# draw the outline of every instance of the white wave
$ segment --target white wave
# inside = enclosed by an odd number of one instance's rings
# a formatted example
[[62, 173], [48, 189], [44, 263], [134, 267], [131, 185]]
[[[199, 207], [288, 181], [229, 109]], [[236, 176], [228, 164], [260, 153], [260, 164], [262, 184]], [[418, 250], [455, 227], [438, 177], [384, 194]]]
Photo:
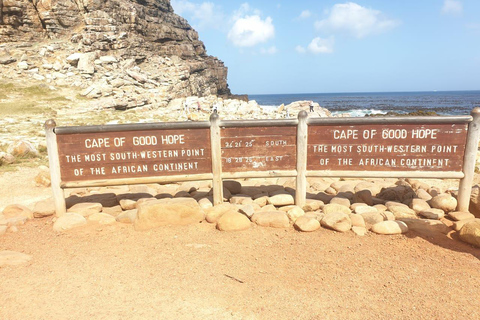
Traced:
[[372, 109], [351, 109], [353, 110], [343, 111], [336, 111], [332, 112], [332, 115], [339, 115], [348, 114], [352, 117], [363, 117], [366, 115], [381, 114], [385, 114], [386, 112], [384, 111]]

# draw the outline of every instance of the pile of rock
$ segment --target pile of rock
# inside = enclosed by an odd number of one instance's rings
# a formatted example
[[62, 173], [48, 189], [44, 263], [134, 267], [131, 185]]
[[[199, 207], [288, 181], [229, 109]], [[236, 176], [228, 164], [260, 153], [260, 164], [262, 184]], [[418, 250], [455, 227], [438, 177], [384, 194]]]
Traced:
[[[212, 205], [212, 191], [209, 182], [192, 182], [163, 185], [155, 184], [71, 190], [71, 195], [67, 199], [68, 213], [56, 219], [53, 228], [57, 231], [63, 231], [90, 223], [110, 224], [121, 223], [132, 223], [136, 230], [145, 230], [168, 225], [183, 225], [205, 221], [216, 225], [217, 230], [228, 231], [246, 230], [254, 225], [263, 227], [282, 228], [292, 227], [302, 232], [312, 232], [322, 227], [338, 232], [347, 232], [351, 231], [362, 237], [369, 232], [388, 235], [406, 233], [410, 226], [416, 227], [418, 221], [426, 221], [430, 224], [453, 228], [458, 231], [462, 240], [475, 245], [480, 245], [479, 221], [471, 213], [454, 211], [457, 205], [456, 198], [446, 190], [412, 179], [402, 180], [391, 179], [359, 180], [310, 179], [306, 205], [302, 207], [294, 205], [294, 179], [279, 178], [281, 179], [254, 179], [242, 181], [224, 181], [224, 203], [216, 206]], [[17, 225], [25, 223], [28, 219], [55, 215], [52, 199], [36, 203], [33, 210], [17, 205], [8, 206], [4, 211], [4, 219], [0, 221], [4, 234], [9, 227], [14, 232]]]

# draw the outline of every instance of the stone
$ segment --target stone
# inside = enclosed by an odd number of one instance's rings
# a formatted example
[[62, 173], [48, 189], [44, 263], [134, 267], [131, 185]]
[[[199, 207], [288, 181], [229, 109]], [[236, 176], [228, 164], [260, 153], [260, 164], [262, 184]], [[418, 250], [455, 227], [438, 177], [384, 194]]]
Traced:
[[302, 209], [306, 212], [311, 211], [316, 211], [320, 209], [324, 206], [324, 203], [322, 201], [313, 199], [306, 199], [306, 202]]
[[144, 203], [138, 207], [138, 216], [134, 224], [135, 230], [147, 230], [168, 225], [184, 225], [198, 223], [205, 219], [205, 214], [203, 210], [193, 198], [175, 198], [171, 199], [167, 198], [152, 202], [148, 202]]
[[380, 211], [380, 213], [388, 210], [388, 208], [383, 204], [377, 204], [373, 206], [374, 208], [378, 210], [379, 213]]
[[242, 205], [249, 204], [253, 203], [253, 199], [250, 196], [246, 195], [238, 194], [233, 196], [232, 196], [229, 201], [233, 204], [237, 204]]
[[276, 195], [269, 197], [267, 201], [268, 201], [268, 204], [271, 204], [277, 207], [281, 206], [292, 205], [295, 203], [293, 196], [290, 194], [276, 194]]
[[39, 169], [39, 173], [35, 176], [34, 181], [36, 186], [39, 187], [50, 187], [51, 183], [51, 178], [49, 168], [45, 166], [40, 166]]
[[70, 55], [66, 58], [66, 61], [73, 66], [75, 66], [76, 67], [82, 54], [77, 52]]
[[349, 199], [340, 197], [335, 197], [330, 200], [330, 204], [335, 204], [342, 205], [346, 207], [350, 207], [351, 204]]
[[352, 229], [353, 232], [358, 236], [365, 236], [367, 234], [368, 230], [364, 227], [357, 226], [353, 226]]
[[401, 221], [384, 221], [374, 224], [370, 230], [371, 231], [375, 233], [383, 235], [387, 235], [402, 234], [408, 232], [408, 227], [406, 223]]
[[341, 232], [345, 232], [351, 229], [352, 225], [352, 223], [348, 214], [340, 212], [328, 212], [330, 213], [325, 213], [325, 215], [321, 221], [321, 225], [324, 227], [329, 228], [333, 230]]
[[236, 206], [233, 205], [229, 203], [223, 203], [221, 204], [213, 207], [206, 210], [206, 221], [210, 223], [216, 223], [221, 216], [225, 213], [232, 210], [236, 210]]
[[461, 228], [459, 232], [459, 236], [460, 240], [480, 248], [480, 219], [476, 219], [467, 223]]
[[32, 219], [34, 218], [32, 210], [31, 211], [28, 207], [18, 204], [12, 204], [14, 205], [9, 205], [3, 209], [2, 213], [3, 215], [6, 219], [14, 217], [25, 217], [28, 219]]
[[459, 221], [464, 220], [475, 218], [476, 217], [472, 214], [468, 212], [457, 211], [453, 211], [448, 213], [448, 217], [455, 221]]
[[49, 216], [54, 215], [56, 211], [54, 202], [52, 198], [44, 200], [35, 203], [33, 210], [33, 216], [36, 218], [41, 218]]
[[53, 226], [53, 230], [57, 232], [67, 231], [68, 230], [85, 225], [87, 224], [87, 220], [81, 215], [77, 213], [69, 212], [68, 212], [57, 218]]
[[28, 262], [32, 260], [32, 256], [22, 253], [13, 251], [5, 250], [4, 251], [0, 251], [0, 267], [7, 266], [5, 265], [15, 266], [23, 264]]
[[251, 204], [246, 204], [248, 205], [243, 205], [239, 210], [239, 212], [243, 214], [249, 218], [251, 218], [255, 212], [255, 207]]
[[0, 167], [3, 164], [11, 164], [15, 162], [15, 157], [12, 155], [8, 153], [4, 152], [0, 152]]
[[430, 208], [430, 209], [423, 211], [419, 212], [419, 215], [427, 219], [433, 219], [438, 220], [444, 217], [445, 216], [445, 212], [444, 211], [440, 209]]
[[8, 146], [7, 151], [10, 154], [17, 157], [24, 157], [30, 155], [37, 156], [38, 152], [31, 142], [30, 144], [30, 142], [23, 140], [17, 140]]
[[262, 207], [267, 205], [268, 199], [268, 195], [266, 196], [262, 196], [254, 199], [253, 203], [258, 205]]
[[91, 221], [98, 222], [99, 224], [106, 225], [114, 224], [117, 221], [116, 218], [108, 214], [101, 212], [97, 212], [99, 213], [95, 213], [88, 216], [88, 220]]
[[370, 190], [360, 190], [355, 193], [353, 197], [353, 202], [358, 203], [364, 203], [370, 206], [373, 206], [373, 199], [372, 194]]
[[363, 218], [367, 229], [369, 229], [375, 224], [386, 220], [383, 214], [378, 212], [365, 212], [367, 213], [360, 214]]
[[80, 214], [85, 217], [87, 217], [93, 214], [98, 213], [102, 211], [103, 207], [101, 203], [77, 203], [68, 209], [67, 212], [74, 212]]
[[241, 194], [242, 192], [242, 186], [239, 182], [232, 180], [224, 180], [223, 183], [224, 188], [228, 189], [232, 195], [237, 194]]
[[208, 197], [198, 200], [198, 202], [199, 204], [202, 209], [206, 209], [205, 210], [213, 207], [213, 199], [212, 199]]
[[225, 213], [218, 219], [217, 223], [216, 228], [221, 231], [240, 231], [245, 230], [250, 228], [251, 222], [248, 217], [236, 211], [231, 210]]
[[117, 216], [123, 212], [123, 211], [120, 205], [115, 205], [117, 206], [107, 207], [102, 207], [102, 212], [105, 213], [109, 214], [116, 217]]
[[351, 214], [349, 215], [352, 225], [352, 226], [361, 227], [365, 228], [366, 226], [365, 220], [363, 216], [359, 214]]
[[260, 208], [259, 212], [266, 212], [273, 211], [277, 211], [277, 209], [274, 205], [270, 204], [265, 206], [264, 206]]
[[396, 219], [407, 218], [414, 218], [417, 216], [415, 211], [407, 206], [407, 205], [401, 203], [390, 201], [385, 204], [389, 211], [393, 213], [395, 215]]
[[318, 230], [320, 227], [320, 222], [316, 219], [312, 217], [300, 216], [295, 220], [294, 227], [298, 230], [304, 232], [310, 232]]
[[430, 200], [430, 204], [432, 208], [435, 208], [440, 209], [446, 212], [454, 211], [456, 209], [457, 205], [457, 200], [449, 194], [442, 193], [436, 196], [435, 196]]
[[409, 206], [410, 206], [410, 208], [414, 210], [417, 214], [424, 211], [429, 211], [427, 210], [431, 209], [430, 205], [424, 200], [416, 198], [417, 199], [412, 199], [412, 200]]
[[77, 66], [79, 72], [86, 74], [94, 74], [95, 70], [95, 64], [94, 62], [97, 56], [98, 55], [94, 52], [88, 52], [90, 53], [85, 53], [81, 55], [78, 61]]
[[355, 207], [354, 211], [356, 214], [371, 213], [377, 213], [379, 212], [376, 207], [368, 206], [364, 205], [366, 206], [359, 206]]
[[453, 224], [453, 229], [456, 231], [460, 231], [463, 226], [467, 223], [475, 220], [477, 218], [470, 218], [465, 220], [455, 221]]
[[117, 222], [129, 224], [133, 224], [137, 218], [138, 214], [138, 209], [134, 209], [130, 210], [124, 211], [121, 213], [115, 218]]
[[337, 204], [328, 204], [323, 207], [322, 211], [326, 214], [337, 212], [346, 214], [350, 214], [351, 212], [350, 208], [346, 206]]
[[282, 212], [276, 211], [271, 211], [267, 212], [261, 212], [255, 213], [250, 220], [260, 226], [266, 227], [281, 228], [286, 228], [290, 227], [290, 223], [288, 218], [286, 214]]
[[297, 206], [293, 206], [292, 208], [287, 211], [287, 216], [292, 223], [294, 222], [300, 217], [304, 215], [305, 215], [305, 211], [301, 208]]
[[422, 189], [418, 189], [416, 192], [418, 198], [423, 200], [428, 201], [432, 199], [432, 197], [426, 190]]
[[120, 206], [121, 206], [123, 210], [131, 210], [137, 208], [137, 201], [132, 199], [121, 199], [119, 200]]

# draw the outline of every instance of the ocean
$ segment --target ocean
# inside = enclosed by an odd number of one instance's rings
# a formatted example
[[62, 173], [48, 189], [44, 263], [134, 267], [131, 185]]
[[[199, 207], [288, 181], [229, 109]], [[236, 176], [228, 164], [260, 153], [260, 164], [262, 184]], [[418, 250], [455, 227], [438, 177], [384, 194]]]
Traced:
[[441, 91], [419, 92], [385, 92], [363, 93], [321, 93], [299, 94], [277, 94], [249, 95], [249, 99], [257, 101], [258, 104], [266, 108], [278, 107], [282, 103], [286, 105], [294, 101], [307, 100], [311, 100], [318, 103], [323, 107], [335, 114], [349, 113], [352, 117], [361, 117], [370, 114], [384, 114], [391, 111], [403, 114], [419, 111], [423, 111], [428, 112], [433, 111], [440, 115], [469, 115], [474, 107], [480, 107], [480, 90], [477, 91]]

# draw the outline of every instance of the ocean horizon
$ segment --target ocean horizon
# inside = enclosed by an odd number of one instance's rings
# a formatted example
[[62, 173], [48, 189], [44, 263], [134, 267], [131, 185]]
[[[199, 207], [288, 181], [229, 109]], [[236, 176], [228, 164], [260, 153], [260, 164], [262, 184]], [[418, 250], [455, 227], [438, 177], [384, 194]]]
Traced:
[[264, 107], [277, 107], [282, 104], [287, 105], [295, 101], [308, 100], [316, 102], [322, 107], [327, 109], [334, 114], [343, 114], [347, 113], [355, 117], [359, 117], [374, 114], [385, 114], [389, 112], [394, 112], [402, 114], [406, 114], [419, 111], [431, 112], [435, 112], [440, 115], [463, 115], [470, 114], [473, 108], [480, 107], [480, 90], [470, 90], [466, 91], [424, 91], [402, 92], [354, 92], [336, 93], [270, 94], [254, 94], [248, 95], [250, 100], [254, 100], [260, 105]]

